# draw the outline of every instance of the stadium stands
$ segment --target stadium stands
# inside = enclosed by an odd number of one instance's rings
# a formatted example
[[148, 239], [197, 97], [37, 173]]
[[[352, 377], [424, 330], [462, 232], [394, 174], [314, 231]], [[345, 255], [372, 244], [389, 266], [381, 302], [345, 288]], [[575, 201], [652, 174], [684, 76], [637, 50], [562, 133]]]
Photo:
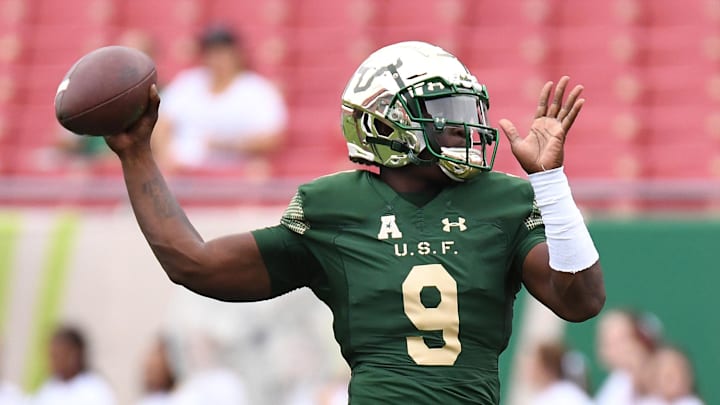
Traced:
[[[324, 158], [306, 158], [320, 147], [332, 162], [342, 161], [345, 152], [339, 132], [339, 95], [353, 70], [369, 51], [392, 41], [419, 39], [435, 42], [454, 51], [489, 88], [492, 101], [491, 119], [510, 118], [526, 129], [540, 83], [567, 73], [585, 86], [588, 103], [572, 136], [568, 161], [574, 177], [611, 179], [718, 178], [717, 162], [720, 155], [720, 124], [717, 112], [720, 101], [720, 2], [708, 0], [669, 1], [621, 0], [602, 2], [565, 2], [557, 0], [531, 0], [504, 2], [467, 0], [415, 1], [410, 8], [406, 2], [379, 0], [353, 1], [311, 0], [297, 1], [97, 0], [0, 0], [0, 152], [0, 173], [7, 175], [35, 175], [49, 171], [38, 151], [51, 147], [58, 134], [51, 107], [56, 84], [70, 64], [89, 49], [114, 42], [124, 29], [142, 29], [154, 36], [158, 44], [157, 59], [161, 80], [166, 83], [177, 71], [192, 62], [193, 39], [200, 28], [211, 21], [237, 24], [253, 55], [253, 66], [279, 83], [292, 112], [287, 147], [277, 154], [273, 173], [280, 177], [313, 176], [328, 171]], [[518, 169], [506, 155], [498, 159], [500, 168]]]

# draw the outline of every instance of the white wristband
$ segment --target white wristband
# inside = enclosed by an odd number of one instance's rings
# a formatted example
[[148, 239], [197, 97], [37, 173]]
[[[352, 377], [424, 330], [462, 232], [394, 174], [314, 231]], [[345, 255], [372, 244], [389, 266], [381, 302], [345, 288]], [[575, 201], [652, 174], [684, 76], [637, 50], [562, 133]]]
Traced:
[[549, 253], [549, 264], [551, 268], [558, 271], [574, 273], [588, 268], [599, 260], [599, 256], [579, 210], [573, 200], [569, 184], [562, 167], [551, 170], [530, 174], [529, 179], [535, 193], [535, 198], [545, 226], [545, 231]]

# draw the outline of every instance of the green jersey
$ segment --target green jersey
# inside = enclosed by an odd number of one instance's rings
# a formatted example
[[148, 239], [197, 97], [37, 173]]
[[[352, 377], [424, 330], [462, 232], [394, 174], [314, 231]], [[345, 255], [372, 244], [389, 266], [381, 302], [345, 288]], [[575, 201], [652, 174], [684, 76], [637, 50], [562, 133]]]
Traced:
[[527, 181], [501, 173], [487, 171], [469, 182], [450, 185], [429, 201], [416, 205], [406, 196], [399, 195], [376, 175], [366, 171], [353, 171], [326, 176], [300, 187], [278, 226], [253, 232], [271, 279], [274, 296], [305, 286], [309, 287], [333, 311], [335, 336], [352, 371], [349, 393], [351, 403], [356, 405], [405, 402], [415, 404], [499, 404], [498, 356], [506, 347], [511, 331], [513, 303], [520, 286], [522, 263], [530, 249], [545, 239], [542, 221], [534, 204], [534, 194]]

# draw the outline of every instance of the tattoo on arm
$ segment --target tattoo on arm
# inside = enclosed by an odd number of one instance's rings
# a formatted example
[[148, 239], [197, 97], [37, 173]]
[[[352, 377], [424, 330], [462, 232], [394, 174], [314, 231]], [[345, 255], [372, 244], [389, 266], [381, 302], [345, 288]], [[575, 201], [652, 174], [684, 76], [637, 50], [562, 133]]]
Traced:
[[156, 215], [163, 218], [170, 218], [175, 217], [182, 213], [180, 207], [175, 199], [169, 191], [162, 176], [158, 176], [142, 185], [142, 189], [143, 193], [151, 197]]

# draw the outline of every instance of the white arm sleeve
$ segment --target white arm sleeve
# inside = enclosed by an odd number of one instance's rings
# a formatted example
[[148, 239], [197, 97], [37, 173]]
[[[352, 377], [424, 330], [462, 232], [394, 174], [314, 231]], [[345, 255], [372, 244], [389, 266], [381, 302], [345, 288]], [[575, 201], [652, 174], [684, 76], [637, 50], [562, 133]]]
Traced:
[[529, 179], [534, 190], [537, 203], [544, 223], [551, 268], [558, 271], [574, 273], [588, 268], [599, 260], [599, 256], [582, 216], [573, 199], [568, 181], [562, 167], [551, 170], [530, 174]]

